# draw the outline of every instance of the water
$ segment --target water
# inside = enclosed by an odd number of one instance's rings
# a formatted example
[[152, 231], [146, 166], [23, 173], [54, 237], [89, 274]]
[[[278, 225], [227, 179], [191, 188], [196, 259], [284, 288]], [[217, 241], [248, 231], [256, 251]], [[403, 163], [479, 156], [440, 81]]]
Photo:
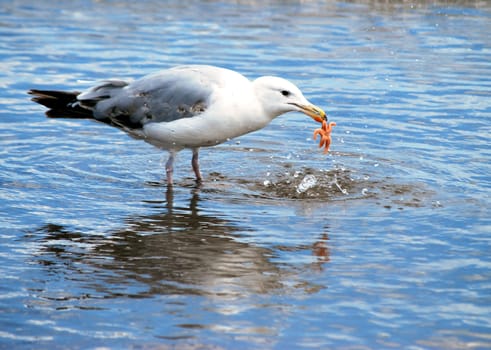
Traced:
[[[0, 87], [0, 348], [10, 348], [277, 349], [340, 348], [483, 349], [491, 347], [490, 166], [491, 68], [491, 4], [485, 1], [397, 2], [377, 1], [323, 2], [199, 1], [177, 2], [83, 1], [47, 2], [13, 1], [0, 4]], [[29, 101], [26, 91], [31, 88], [78, 89], [97, 79], [138, 77], [162, 68], [185, 63], [213, 64], [235, 69], [252, 78], [267, 74], [280, 75], [298, 84], [312, 102], [325, 108], [336, 125], [330, 155], [324, 155], [311, 138], [317, 125], [301, 114], [286, 114], [261, 131], [201, 152], [205, 185], [194, 187], [189, 151], [178, 154], [175, 190], [166, 190], [164, 172], [165, 154], [114, 129], [85, 120], [46, 120], [41, 107]]]

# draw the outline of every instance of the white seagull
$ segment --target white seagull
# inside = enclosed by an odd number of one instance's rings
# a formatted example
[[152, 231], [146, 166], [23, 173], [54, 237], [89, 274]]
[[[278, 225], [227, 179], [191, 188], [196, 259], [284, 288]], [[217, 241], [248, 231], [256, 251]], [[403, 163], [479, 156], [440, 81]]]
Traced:
[[252, 81], [232, 70], [212, 66], [198, 65], [186, 65], [160, 71], [131, 82], [119, 80], [106, 80], [83, 92], [70, 92], [32, 89], [28, 92], [35, 96], [32, 100], [49, 108], [45, 115], [54, 118], [88, 118], [114, 126], [126, 132], [133, 137], [143, 140], [159, 148], [169, 151], [169, 158], [166, 164], [167, 183], [171, 186], [173, 182], [173, 164], [176, 153], [187, 147], [193, 151], [192, 166], [198, 183], [202, 181], [198, 160], [199, 147], [213, 146], [247, 133], [261, 129], [278, 116], [288, 112], [296, 111], [304, 113], [319, 123], [327, 119], [326, 113], [320, 108], [310, 103], [296, 86], [285, 79], [269, 76], [260, 77]]

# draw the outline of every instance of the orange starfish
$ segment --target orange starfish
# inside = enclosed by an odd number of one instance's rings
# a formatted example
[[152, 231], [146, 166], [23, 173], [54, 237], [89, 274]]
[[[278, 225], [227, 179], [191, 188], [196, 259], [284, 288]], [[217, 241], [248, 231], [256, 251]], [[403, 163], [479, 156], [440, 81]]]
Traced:
[[320, 140], [319, 147], [323, 147], [324, 145], [324, 154], [328, 153], [330, 144], [331, 144], [331, 134], [332, 128], [337, 125], [336, 124], [335, 122], [331, 122], [328, 124], [325, 120], [323, 121], [322, 122], [322, 127], [315, 130], [314, 131], [313, 135], [313, 139], [316, 140], [318, 135], [322, 136], [321, 137]]

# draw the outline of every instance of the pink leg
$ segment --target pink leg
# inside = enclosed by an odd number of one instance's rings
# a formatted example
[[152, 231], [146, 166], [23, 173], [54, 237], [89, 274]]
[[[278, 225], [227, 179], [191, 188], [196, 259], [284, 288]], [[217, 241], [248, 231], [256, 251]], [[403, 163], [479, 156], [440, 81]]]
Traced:
[[195, 148], [197, 149], [193, 149], [192, 163], [192, 167], [196, 177], [196, 180], [199, 184], [202, 180], [202, 178], [199, 166], [198, 158], [199, 154], [199, 148]]
[[167, 182], [168, 186], [172, 186], [173, 184], [173, 165], [175, 154], [174, 152], [170, 152], [169, 155], [168, 161], [166, 163], [166, 170]]

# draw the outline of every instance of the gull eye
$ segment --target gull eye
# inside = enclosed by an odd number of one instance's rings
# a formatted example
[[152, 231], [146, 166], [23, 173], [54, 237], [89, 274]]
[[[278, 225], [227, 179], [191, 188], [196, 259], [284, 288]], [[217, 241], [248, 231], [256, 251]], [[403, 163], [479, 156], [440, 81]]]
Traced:
[[291, 95], [290, 91], [286, 90], [282, 90], [281, 93], [283, 96], [287, 97]]

